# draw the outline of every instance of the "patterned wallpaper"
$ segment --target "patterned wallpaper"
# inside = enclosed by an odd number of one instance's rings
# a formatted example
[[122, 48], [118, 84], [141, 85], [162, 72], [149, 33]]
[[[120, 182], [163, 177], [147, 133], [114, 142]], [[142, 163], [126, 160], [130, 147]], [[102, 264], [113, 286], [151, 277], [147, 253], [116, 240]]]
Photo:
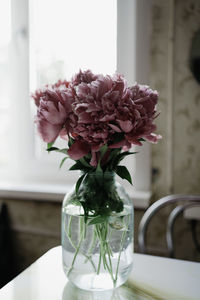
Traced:
[[153, 18], [151, 48], [151, 69], [150, 84], [159, 91], [160, 97], [160, 101], [158, 109], [162, 113], [157, 120], [158, 130], [163, 136], [163, 140], [153, 148], [153, 167], [154, 171], [153, 182], [153, 186], [156, 199], [161, 196], [171, 193], [200, 193], [200, 85], [195, 81], [189, 68], [189, 56], [191, 44], [194, 35], [200, 28], [200, 0], [184, 0], [166, 1], [154, 0], [152, 18]]
[[[193, 77], [189, 67], [189, 57], [192, 40], [195, 34], [200, 28], [200, 0], [153, 0], [152, 15], [151, 61], [150, 85], [158, 90], [160, 95], [160, 100], [158, 108], [162, 113], [156, 121], [158, 128], [158, 132], [162, 134], [163, 138], [157, 145], [152, 147], [153, 187], [154, 196], [152, 201], [158, 200], [161, 197], [173, 193], [181, 193], [200, 194], [200, 86]], [[194, 246], [190, 228], [190, 223], [183, 218], [179, 218], [176, 223], [174, 234], [176, 240], [175, 247], [176, 258], [189, 259], [200, 261], [200, 254]], [[171, 208], [165, 208], [154, 219], [150, 227], [148, 234], [147, 242], [149, 253], [163, 255], [166, 249], [165, 232], [165, 222]], [[198, 222], [197, 231], [197, 236], [200, 236], [200, 225]]]

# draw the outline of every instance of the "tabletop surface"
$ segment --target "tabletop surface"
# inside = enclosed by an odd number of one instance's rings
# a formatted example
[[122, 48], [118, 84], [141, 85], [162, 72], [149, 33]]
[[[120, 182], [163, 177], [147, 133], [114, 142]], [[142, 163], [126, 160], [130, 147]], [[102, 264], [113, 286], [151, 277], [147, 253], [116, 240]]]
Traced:
[[50, 250], [28, 268], [0, 290], [0, 299], [5, 300], [101, 300], [99, 299], [108, 300], [157, 300], [165, 299], [170, 300], [200, 300], [200, 263], [190, 262], [180, 260], [157, 257], [148, 255], [134, 254], [134, 264], [133, 269], [126, 284], [112, 291], [98, 292], [90, 292], [78, 289], [69, 283], [62, 269], [61, 252], [60, 246]]

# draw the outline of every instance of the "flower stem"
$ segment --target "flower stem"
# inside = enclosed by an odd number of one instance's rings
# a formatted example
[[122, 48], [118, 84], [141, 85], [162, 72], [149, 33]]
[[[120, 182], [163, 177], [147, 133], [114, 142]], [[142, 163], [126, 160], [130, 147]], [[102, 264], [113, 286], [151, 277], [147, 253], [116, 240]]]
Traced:
[[[94, 227], [93, 230], [93, 235], [91, 245], [88, 251], [88, 255], [86, 256], [91, 257], [93, 251], [96, 245], [97, 235]], [[89, 258], [88, 257], [85, 261], [85, 263], [86, 263]]]
[[[77, 247], [72, 240], [71, 235], [71, 228], [72, 220], [72, 216], [70, 216], [68, 223], [68, 231], [65, 227], [64, 229], [68, 239], [72, 247], [76, 250], [77, 250]], [[91, 257], [91, 254], [89, 257], [88, 255], [81, 252], [81, 254], [85, 256], [86, 257], [86, 261], [84, 262], [87, 262], [89, 260], [95, 272], [96, 272], [96, 267]]]
[[71, 272], [73, 268], [75, 261], [80, 249], [83, 239], [84, 239], [85, 231], [83, 227], [84, 227], [84, 224], [82, 219], [81, 217], [79, 221], [80, 229], [80, 239], [78, 245], [76, 249], [75, 255], [74, 255], [72, 263], [70, 268], [67, 274], [68, 277]]
[[[114, 284], [115, 286], [118, 278], [118, 272], [119, 266], [121, 255], [123, 248], [124, 241], [127, 231], [128, 227], [127, 229], [127, 226], [125, 226], [121, 239], [120, 244], [120, 250], [119, 252], [117, 265], [115, 277]], [[127, 224], [129, 224], [129, 216], [127, 219]]]
[[[108, 231], [108, 222], [104, 223], [106, 224], [98, 225], [96, 225], [96, 229], [100, 244], [100, 249], [99, 262], [98, 267], [97, 274], [99, 274], [101, 262], [101, 258], [103, 261], [104, 268], [105, 270], [107, 269], [110, 274], [114, 284], [115, 280], [114, 282], [112, 263], [111, 256], [111, 250], [109, 249], [109, 245], [107, 241]], [[106, 256], [106, 254], [108, 257], [108, 262]]]

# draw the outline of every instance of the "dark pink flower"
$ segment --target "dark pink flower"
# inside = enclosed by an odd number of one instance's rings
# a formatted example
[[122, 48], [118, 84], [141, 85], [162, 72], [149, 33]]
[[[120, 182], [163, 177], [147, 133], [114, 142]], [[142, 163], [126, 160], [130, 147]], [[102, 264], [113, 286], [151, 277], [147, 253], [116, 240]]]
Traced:
[[[129, 111], [129, 117], [121, 115], [118, 121], [120, 125], [122, 130], [126, 133], [125, 137], [128, 142], [132, 144], [140, 144], [139, 139], [143, 138], [151, 142], [155, 143], [162, 137], [153, 133], [156, 129], [156, 125], [153, 123], [156, 116], [156, 106], [158, 99], [158, 95], [157, 91], [152, 91], [148, 86], [142, 85], [138, 85], [137, 83], [132, 87], [130, 88], [131, 92], [131, 102], [128, 101], [127, 107]], [[129, 122], [127, 124], [127, 118]]]
[[72, 159], [77, 160], [81, 158], [87, 154], [90, 150], [90, 146], [86, 143], [82, 141], [78, 140], [74, 142], [69, 149], [68, 152], [69, 155]]
[[138, 145], [142, 145], [141, 139], [145, 139], [155, 144], [160, 136], [153, 133], [156, 129], [154, 122], [156, 116], [156, 106], [158, 99], [158, 93], [150, 89], [148, 86], [135, 84], [129, 88], [123, 76], [116, 74], [113, 76], [94, 75], [90, 70], [83, 72], [81, 71], [72, 78], [71, 82], [61, 81], [42, 90], [38, 90], [33, 96], [35, 102], [38, 107], [37, 118], [38, 129], [43, 139], [47, 142], [54, 141], [58, 135], [65, 138], [69, 135], [75, 140], [69, 149], [68, 153], [72, 159], [77, 160], [91, 152], [92, 156], [91, 161], [91, 165], [96, 166], [99, 158], [99, 151], [102, 146], [106, 144], [111, 148], [120, 148], [129, 149], [132, 144]]
[[[117, 124], [114, 124], [116, 117], [116, 113], [117, 103], [122, 96], [126, 84], [123, 78], [119, 76], [113, 78], [109, 76], [101, 76], [103, 75], [94, 76], [90, 73], [83, 74], [81, 71], [81, 75], [77, 75], [77, 78], [83, 77], [85, 81], [78, 84], [76, 79], [74, 84], [73, 80], [71, 84], [74, 94], [75, 100], [72, 106], [73, 111], [76, 116], [76, 123], [71, 126], [73, 133], [90, 145], [92, 152], [96, 152], [106, 143], [112, 140], [113, 134], [115, 133], [115, 129], [121, 131]], [[84, 78], [88, 76], [89, 74], [89, 79]]]
[[79, 85], [81, 83], [90, 83], [98, 78], [99, 75], [96, 75], [94, 74], [89, 70], [82, 72], [80, 69], [79, 73], [75, 74], [76, 75], [72, 78], [72, 82], [71, 80], [73, 86], [75, 85]]
[[[127, 149], [131, 147], [131, 144], [142, 145], [139, 139], [143, 138], [155, 143], [160, 136], [151, 134], [157, 128], [153, 123], [155, 117], [156, 107], [158, 96], [157, 92], [152, 90], [147, 86], [135, 84], [132, 88], [128, 88], [127, 84], [123, 77], [119, 75], [110, 76], [94, 75], [91, 72], [87, 71], [78, 73], [70, 84], [74, 94], [74, 101], [72, 105], [72, 110], [76, 117], [76, 122], [71, 125], [71, 133], [75, 134], [76, 138], [83, 141], [89, 145], [92, 153], [92, 165], [96, 162], [94, 152], [98, 152], [102, 145], [108, 143], [110, 148], [118, 148], [123, 147]], [[123, 134], [122, 140], [115, 142], [114, 137], [117, 133]]]

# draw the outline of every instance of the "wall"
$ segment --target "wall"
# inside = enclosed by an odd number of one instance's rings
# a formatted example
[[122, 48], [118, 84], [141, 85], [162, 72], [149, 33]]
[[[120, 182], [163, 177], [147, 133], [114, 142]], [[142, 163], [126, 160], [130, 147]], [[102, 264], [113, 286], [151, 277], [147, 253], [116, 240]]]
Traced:
[[159, 110], [162, 112], [157, 120], [158, 130], [163, 136], [163, 140], [153, 148], [153, 156], [154, 180], [153, 188], [157, 197], [170, 193], [200, 193], [200, 119], [199, 115], [200, 107], [200, 86], [193, 77], [189, 69], [189, 56], [192, 39], [196, 31], [200, 30], [200, 1], [196, 0], [188, 0], [164, 1], [154, 0], [153, 5], [153, 21], [151, 45], [151, 62], [150, 85], [158, 90], [160, 94]]
[[[15, 265], [16, 263], [15, 269], [19, 272], [26, 268], [49, 249], [55, 246], [60, 245], [61, 241], [60, 236], [61, 212], [61, 203], [57, 202], [32, 200], [8, 199], [0, 199], [0, 208], [2, 203], [6, 203], [9, 218], [11, 242], [12, 249], [7, 249], [6, 252], [11, 252]], [[10, 246], [9, 240], [7, 241], [9, 248]]]
[[[154, 201], [167, 194], [176, 193], [200, 194], [200, 119], [199, 115], [200, 109], [200, 85], [195, 81], [189, 68], [189, 55], [192, 40], [196, 31], [200, 30], [200, 1], [196, 0], [170, 0], [166, 1], [154, 0], [152, 11], [151, 65], [150, 85], [159, 91], [160, 97], [158, 109], [161, 113], [157, 120], [158, 131], [162, 134], [163, 138], [158, 145], [152, 147], [153, 183]], [[176, 227], [176, 251], [179, 258], [200, 260], [200, 254], [195, 250], [191, 236], [190, 229], [190, 222], [186, 220], [178, 220]], [[157, 222], [153, 222], [152, 226], [152, 230], [149, 234], [149, 246], [155, 254], [159, 250], [164, 251], [165, 247], [164, 227], [165, 227], [166, 216], [169, 210], [164, 210], [158, 217]], [[198, 237], [200, 234], [200, 224], [197, 225]]]

